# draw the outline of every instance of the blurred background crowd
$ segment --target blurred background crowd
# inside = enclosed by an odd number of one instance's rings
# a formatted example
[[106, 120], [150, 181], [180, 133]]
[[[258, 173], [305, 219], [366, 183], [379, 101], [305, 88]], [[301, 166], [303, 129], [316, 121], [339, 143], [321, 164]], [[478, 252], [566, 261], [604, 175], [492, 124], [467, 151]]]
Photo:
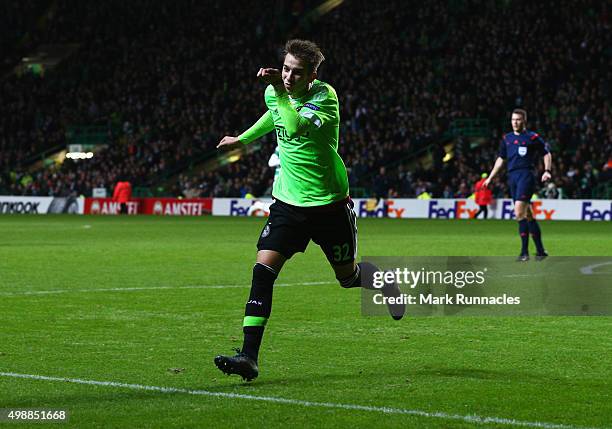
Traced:
[[[557, 1], [483, 0], [384, 1], [346, 0], [327, 12], [325, 2], [275, 0], [262, 4], [243, 0], [230, 2], [179, 0], [173, 2], [145, 0], [92, 2], [25, 0], [4, 2], [0, 6], [0, 74], [0, 195], [91, 195], [93, 188], [111, 189], [119, 177], [127, 177], [135, 187], [175, 196], [232, 197], [269, 194], [275, 172], [267, 163], [276, 146], [274, 135], [268, 135], [235, 162], [212, 163], [217, 142], [225, 135], [238, 135], [264, 113], [263, 87], [254, 77], [260, 66], [279, 66], [283, 44], [291, 37], [310, 38], [320, 45], [326, 57], [318, 77], [334, 86], [339, 96], [341, 121], [339, 152], [344, 159], [355, 196], [413, 197], [425, 194], [440, 198], [468, 197], [482, 174], [492, 168], [502, 135], [510, 131], [509, 114], [517, 106], [528, 111], [528, 128], [538, 131], [553, 148], [553, 183], [542, 184], [541, 197], [591, 198], [599, 187], [612, 179], [612, 37], [608, 2], [577, 0], [558, 6]], [[70, 128], [79, 125], [97, 126], [106, 133], [106, 145], [89, 160], [40, 163], [46, 154], [67, 146]], [[52, 69], [35, 73], [14, 71], [22, 58], [48, 44], [74, 44], [74, 51]], [[467, 135], [455, 126], [462, 119], [481, 124], [476, 135]], [[509, 195], [502, 175], [493, 188], [495, 198]]]

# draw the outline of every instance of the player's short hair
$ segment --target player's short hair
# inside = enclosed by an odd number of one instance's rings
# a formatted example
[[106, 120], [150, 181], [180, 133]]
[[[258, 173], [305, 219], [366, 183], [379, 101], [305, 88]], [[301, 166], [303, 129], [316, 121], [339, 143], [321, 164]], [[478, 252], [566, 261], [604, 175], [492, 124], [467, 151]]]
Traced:
[[526, 110], [518, 108], [517, 108], [512, 111], [512, 114], [518, 114], [522, 115], [524, 121], [526, 122], [527, 120], [527, 114]]
[[319, 66], [325, 59], [318, 45], [312, 41], [299, 39], [291, 39], [286, 43], [283, 55], [290, 54], [306, 63], [311, 72], [316, 72]]

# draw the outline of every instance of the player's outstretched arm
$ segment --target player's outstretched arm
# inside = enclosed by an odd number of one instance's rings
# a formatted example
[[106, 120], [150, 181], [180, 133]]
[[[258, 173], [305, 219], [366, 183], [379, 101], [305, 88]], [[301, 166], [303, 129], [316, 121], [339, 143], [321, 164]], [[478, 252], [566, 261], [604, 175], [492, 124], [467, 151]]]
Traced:
[[225, 136], [217, 146], [219, 148], [226, 146], [230, 147], [239, 144], [239, 143], [248, 144], [268, 133], [274, 130], [274, 124], [271, 112], [269, 110], [261, 116], [259, 120], [243, 133], [237, 137]]
[[544, 166], [545, 170], [540, 181], [545, 182], [551, 179], [552, 177], [551, 171], [552, 163], [552, 156], [550, 152], [545, 154], [543, 158], [544, 160]]
[[488, 187], [493, 178], [494, 178], [502, 167], [504, 163], [504, 159], [502, 157], [498, 157], [495, 162], [494, 166], [491, 172], [488, 177], [483, 184], [483, 187]]

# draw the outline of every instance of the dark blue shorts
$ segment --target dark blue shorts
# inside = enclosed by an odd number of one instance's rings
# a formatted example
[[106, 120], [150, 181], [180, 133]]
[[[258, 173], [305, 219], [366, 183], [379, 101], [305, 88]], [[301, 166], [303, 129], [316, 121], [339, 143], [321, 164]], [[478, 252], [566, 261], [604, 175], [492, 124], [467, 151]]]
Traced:
[[530, 202], [531, 198], [535, 191], [535, 176], [531, 170], [515, 170], [508, 174], [511, 198], [515, 201], [519, 201]]

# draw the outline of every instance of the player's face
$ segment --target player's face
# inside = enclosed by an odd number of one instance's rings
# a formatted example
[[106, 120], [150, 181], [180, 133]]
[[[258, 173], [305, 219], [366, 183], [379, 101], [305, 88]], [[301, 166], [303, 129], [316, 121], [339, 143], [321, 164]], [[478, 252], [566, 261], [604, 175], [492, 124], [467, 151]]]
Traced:
[[285, 87], [288, 93], [295, 97], [299, 97], [308, 91], [310, 83], [316, 78], [316, 72], [310, 72], [307, 65], [301, 60], [288, 53], [284, 60], [282, 72], [282, 79]]
[[511, 122], [513, 130], [513, 131], [518, 133], [523, 131], [525, 128], [525, 122], [523, 116], [523, 115], [517, 113], [513, 113], [511, 118]]

